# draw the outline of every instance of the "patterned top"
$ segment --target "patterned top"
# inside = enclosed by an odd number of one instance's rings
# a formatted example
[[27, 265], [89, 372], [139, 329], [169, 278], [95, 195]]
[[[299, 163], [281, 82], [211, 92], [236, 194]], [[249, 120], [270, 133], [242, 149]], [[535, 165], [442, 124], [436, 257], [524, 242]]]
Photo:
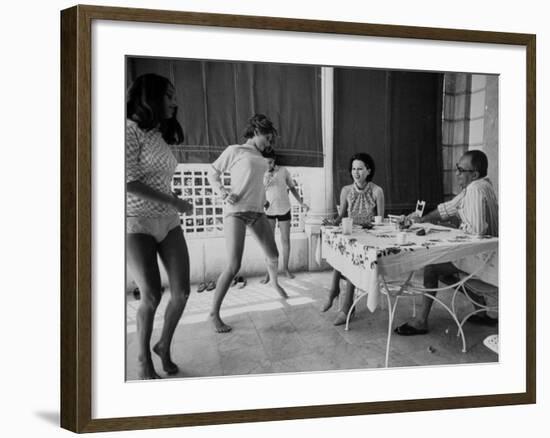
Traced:
[[381, 199], [383, 203], [384, 196], [382, 188], [371, 182], [368, 182], [365, 188], [361, 190], [354, 184], [349, 185], [342, 188], [340, 199], [340, 204], [343, 205], [345, 199], [347, 202], [347, 216], [353, 218], [354, 224], [363, 225], [372, 222], [374, 216], [378, 215], [377, 208], [377, 200]]
[[[139, 128], [136, 122], [127, 119], [126, 126], [126, 182], [139, 181], [151, 188], [167, 194], [171, 194], [171, 183], [174, 172], [177, 165], [177, 161], [158, 129], [146, 131]], [[126, 212], [127, 217], [154, 217], [170, 215], [177, 211], [174, 207], [167, 204], [143, 199], [131, 193], [127, 193]]]
[[278, 215], [283, 215], [290, 211], [291, 206], [289, 198], [288, 189], [290, 187], [294, 187], [294, 182], [289, 172], [285, 167], [275, 166], [273, 172], [267, 171], [264, 176], [264, 183], [266, 194], [266, 198], [269, 203], [270, 204], [265, 214], [273, 216]]
[[231, 145], [227, 147], [212, 165], [216, 173], [221, 174], [225, 172], [230, 172], [231, 178], [231, 192], [238, 196], [238, 200], [233, 204], [226, 203], [225, 208], [225, 214], [240, 212], [258, 212], [263, 213], [265, 201], [265, 191], [263, 183], [263, 178], [265, 173], [268, 169], [267, 159], [252, 145], [243, 144], [245, 145]]
[[438, 210], [441, 217], [444, 220], [454, 216], [460, 218], [461, 222], [460, 228], [469, 234], [498, 236], [498, 201], [491, 182], [487, 176], [486, 177], [473, 181], [456, 196], [452, 200], [438, 205]]

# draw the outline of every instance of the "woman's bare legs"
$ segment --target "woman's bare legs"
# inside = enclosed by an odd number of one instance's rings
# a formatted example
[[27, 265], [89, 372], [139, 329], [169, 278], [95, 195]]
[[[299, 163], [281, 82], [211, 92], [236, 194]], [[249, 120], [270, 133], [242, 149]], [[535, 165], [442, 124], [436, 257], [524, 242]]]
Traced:
[[187, 245], [180, 226], [170, 231], [166, 238], [158, 245], [158, 252], [165, 267], [168, 275], [171, 295], [165, 311], [163, 328], [160, 339], [153, 348], [153, 351], [160, 356], [164, 371], [168, 374], [174, 374], [179, 371], [178, 366], [171, 361], [170, 348], [174, 332], [180, 319], [186, 305], [190, 292], [189, 265], [189, 257]]
[[274, 236], [267, 218], [264, 214], [250, 227], [253, 233], [263, 250], [266, 257], [266, 261], [271, 285], [283, 298], [287, 299], [288, 296], [283, 288], [278, 284], [278, 252], [275, 241]]
[[341, 274], [338, 270], [334, 270], [333, 272], [329, 294], [326, 301], [321, 308], [321, 312], [326, 312], [332, 307], [334, 299], [338, 297], [340, 293], [340, 286]]
[[279, 221], [279, 227], [281, 235], [281, 239], [283, 256], [283, 273], [290, 279], [294, 278], [294, 276], [289, 270], [290, 241], [290, 235], [291, 221], [290, 220], [286, 221]]
[[[268, 221], [272, 231], [274, 237], [275, 234], [276, 222], [276, 221], [277, 220], [273, 219], [268, 218]], [[266, 272], [265, 277], [259, 281], [261, 282], [259, 283], [266, 284], [269, 282], [269, 272]]]
[[155, 240], [152, 236], [144, 234], [127, 234], [127, 265], [129, 273], [136, 283], [140, 291], [141, 295], [137, 316], [138, 358], [138, 375], [140, 379], [157, 379], [161, 377], [155, 371], [151, 356], [150, 343], [155, 313], [161, 298], [161, 283], [157, 257], [157, 245]]
[[345, 323], [347, 318], [347, 315], [350, 309], [353, 302], [355, 287], [349, 280], [346, 280], [346, 286], [342, 306], [334, 322], [335, 326], [341, 325]]
[[220, 309], [224, 298], [234, 277], [239, 271], [243, 254], [246, 226], [242, 220], [228, 215], [224, 220], [224, 231], [226, 244], [227, 258], [227, 265], [217, 280], [210, 317], [216, 331], [220, 333], [228, 332], [232, 329], [222, 321], [220, 317]]

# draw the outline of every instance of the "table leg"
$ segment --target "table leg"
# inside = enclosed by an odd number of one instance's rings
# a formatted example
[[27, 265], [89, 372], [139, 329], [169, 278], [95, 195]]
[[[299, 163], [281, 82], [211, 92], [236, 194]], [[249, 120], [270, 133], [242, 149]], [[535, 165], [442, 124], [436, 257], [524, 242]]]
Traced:
[[462, 339], [462, 352], [465, 353], [467, 352], [465, 337], [462, 327], [454, 311], [436, 297], [432, 295], [428, 294], [424, 292], [420, 292], [420, 294], [425, 296], [431, 299], [441, 305], [451, 316], [457, 325], [458, 329], [458, 335], [460, 335]]
[[368, 295], [368, 291], [366, 291], [361, 294], [355, 299], [354, 300], [347, 314], [345, 329], [347, 332], [349, 329], [349, 322], [354, 309], [360, 300], [367, 296]]
[[391, 297], [390, 293], [385, 293], [388, 304], [388, 329], [386, 346], [385, 363], [385, 367], [388, 368], [389, 366], [389, 355], [393, 325], [393, 321], [394, 319], [395, 313], [400, 295], [395, 296], [395, 300], [393, 305], [391, 301]]
[[400, 285], [398, 290], [395, 295], [395, 300], [392, 304], [391, 297], [392, 295], [387, 282], [384, 276], [380, 275], [388, 304], [388, 328], [386, 348], [385, 363], [385, 368], [389, 367], [389, 353], [393, 326], [393, 322], [395, 314], [399, 299], [402, 295], [406, 289], [410, 282], [415, 272], [411, 272], [405, 281]]

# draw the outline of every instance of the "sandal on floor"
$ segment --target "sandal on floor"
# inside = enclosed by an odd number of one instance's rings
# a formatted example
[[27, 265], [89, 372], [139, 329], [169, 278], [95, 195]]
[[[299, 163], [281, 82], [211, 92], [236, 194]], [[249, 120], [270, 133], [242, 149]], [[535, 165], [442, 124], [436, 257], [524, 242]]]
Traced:
[[474, 314], [467, 319], [467, 322], [478, 325], [490, 326], [494, 326], [498, 325], [498, 319], [492, 318], [488, 316], [483, 316], [476, 314]]
[[206, 286], [206, 290], [209, 291], [214, 290], [216, 288], [216, 284], [215, 281], [211, 280], [213, 281], [209, 281]]
[[206, 290], [207, 285], [205, 284], [207, 283], [202, 282], [200, 283], [199, 284], [197, 288], [197, 293], [201, 293], [205, 290]]
[[245, 287], [247, 283], [247, 281], [244, 277], [240, 276], [239, 276], [235, 278], [237, 288], [241, 289]]
[[428, 333], [428, 329], [419, 329], [412, 326], [407, 323], [405, 323], [400, 326], [396, 327], [394, 331], [397, 334], [402, 336], [406, 336], [423, 335]]

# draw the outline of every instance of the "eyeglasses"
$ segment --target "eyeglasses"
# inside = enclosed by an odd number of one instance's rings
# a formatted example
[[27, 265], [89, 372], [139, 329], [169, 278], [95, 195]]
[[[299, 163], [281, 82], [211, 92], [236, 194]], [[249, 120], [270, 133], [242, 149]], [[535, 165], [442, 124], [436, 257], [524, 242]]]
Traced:
[[473, 170], [465, 169], [461, 167], [457, 164], [456, 165], [456, 171], [461, 174], [467, 172], [475, 172], [475, 170]]

